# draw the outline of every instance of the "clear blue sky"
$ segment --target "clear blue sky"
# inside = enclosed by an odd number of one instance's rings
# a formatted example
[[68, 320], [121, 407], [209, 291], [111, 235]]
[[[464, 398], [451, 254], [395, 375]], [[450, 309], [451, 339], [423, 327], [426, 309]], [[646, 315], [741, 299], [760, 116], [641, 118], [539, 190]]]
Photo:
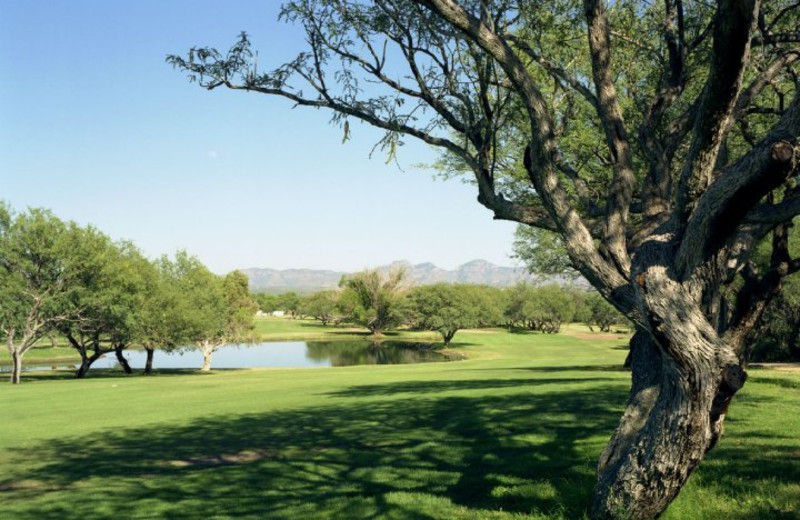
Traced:
[[93, 0], [0, 0], [0, 197], [15, 208], [46, 207], [62, 218], [93, 225], [115, 238], [131, 239], [150, 257], [184, 248], [219, 273], [243, 267], [358, 269], [405, 258], [414, 263], [430, 261], [448, 269], [477, 257], [508, 266], [514, 224], [492, 220], [491, 213], [477, 203], [474, 188], [456, 181], [433, 180], [433, 172], [413, 167], [436, 157], [430, 148], [410, 142], [398, 151], [403, 172], [378, 153], [370, 161], [368, 152], [380, 135], [369, 127], [353, 124], [351, 142], [341, 145], [341, 130], [328, 124], [329, 113], [293, 107], [289, 102], [256, 94], [201, 90], [164, 62], [167, 53], [183, 53], [196, 44], [227, 49], [241, 30], [249, 32], [264, 66], [278, 64], [303, 49], [302, 31], [276, 20], [280, 1], [143, 0], [129, 1]]

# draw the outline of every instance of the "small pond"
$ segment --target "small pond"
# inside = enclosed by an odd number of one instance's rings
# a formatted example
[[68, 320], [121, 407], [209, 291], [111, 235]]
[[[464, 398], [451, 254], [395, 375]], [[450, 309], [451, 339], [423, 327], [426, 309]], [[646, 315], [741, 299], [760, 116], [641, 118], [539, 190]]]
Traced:
[[[213, 355], [211, 369], [281, 367], [329, 367], [376, 364], [401, 364], [448, 361], [454, 358], [433, 350], [437, 345], [397, 342], [383, 342], [378, 344], [362, 341], [347, 341], [307, 342], [298, 341], [294, 342], [269, 342], [221, 346]], [[202, 354], [198, 349], [182, 348], [171, 352], [156, 350], [154, 354], [153, 369], [199, 369], [202, 365]], [[142, 350], [131, 350], [124, 353], [133, 370], [145, 368], [146, 352]], [[99, 368], [107, 369], [116, 367], [118, 363], [114, 354], [106, 354], [92, 365], [92, 369]], [[52, 366], [25, 366], [24, 370], [48, 370]], [[7, 371], [10, 367], [3, 365], [0, 370]]]

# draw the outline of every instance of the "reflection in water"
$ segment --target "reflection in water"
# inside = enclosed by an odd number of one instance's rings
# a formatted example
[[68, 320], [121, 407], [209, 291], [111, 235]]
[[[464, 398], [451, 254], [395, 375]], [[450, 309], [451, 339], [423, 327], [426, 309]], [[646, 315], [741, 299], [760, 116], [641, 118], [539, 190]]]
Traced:
[[[394, 342], [371, 343], [366, 341], [325, 341], [321, 342], [267, 342], [255, 344], [228, 345], [219, 349], [214, 355], [212, 368], [314, 367], [322, 367], [379, 364], [405, 364], [425, 362], [444, 361], [451, 359], [434, 350], [438, 345], [414, 343]], [[186, 347], [172, 351], [155, 350], [154, 368], [200, 368], [202, 364], [202, 354], [195, 348]], [[146, 359], [146, 352], [132, 349], [124, 354], [133, 369], [143, 369]], [[108, 369], [117, 367], [117, 360], [113, 354], [102, 357], [93, 364], [92, 368]], [[40, 366], [29, 366], [25, 370], [46, 370], [52, 367]], [[1, 366], [0, 370], [8, 370], [7, 366]]]
[[432, 350], [432, 346], [428, 344], [415, 344], [396, 342], [371, 343], [363, 342], [354, 343], [350, 342], [312, 342], [307, 344], [306, 356], [310, 359], [327, 362], [327, 366], [344, 366], [374, 364], [405, 364], [436, 361], [444, 361], [448, 359], [438, 352]]

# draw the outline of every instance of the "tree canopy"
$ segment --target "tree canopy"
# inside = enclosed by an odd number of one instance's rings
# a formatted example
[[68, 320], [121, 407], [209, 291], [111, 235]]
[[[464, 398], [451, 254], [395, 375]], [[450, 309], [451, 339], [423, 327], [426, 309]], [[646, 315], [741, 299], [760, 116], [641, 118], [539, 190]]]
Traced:
[[562, 324], [572, 321], [578, 309], [577, 303], [570, 294], [559, 286], [554, 284], [536, 287], [526, 283], [520, 283], [511, 289], [509, 293], [509, 304], [506, 310], [507, 317], [514, 323], [518, 322], [531, 330], [547, 333], [556, 333], [560, 331]]
[[406, 280], [406, 271], [402, 269], [397, 269], [385, 274], [378, 270], [366, 270], [342, 278], [340, 285], [344, 290], [339, 299], [339, 307], [345, 315], [358, 324], [368, 328], [373, 335], [379, 335], [388, 329], [398, 326], [404, 321], [405, 315], [402, 297], [407, 289]]
[[5, 341], [12, 359], [11, 382], [15, 384], [20, 382], [23, 355], [58, 325], [71, 321], [76, 317], [67, 303], [75, 287], [80, 271], [69, 265], [70, 234], [76, 232], [46, 210], [33, 209], [23, 213], [14, 213], [7, 205], [0, 203], [0, 307], [0, 333]]
[[500, 309], [491, 301], [491, 297], [480, 287], [473, 285], [438, 283], [416, 287], [409, 292], [409, 297], [413, 325], [424, 330], [437, 330], [442, 336], [445, 346], [449, 346], [458, 330], [468, 328], [477, 328], [485, 324], [493, 325], [499, 322]]

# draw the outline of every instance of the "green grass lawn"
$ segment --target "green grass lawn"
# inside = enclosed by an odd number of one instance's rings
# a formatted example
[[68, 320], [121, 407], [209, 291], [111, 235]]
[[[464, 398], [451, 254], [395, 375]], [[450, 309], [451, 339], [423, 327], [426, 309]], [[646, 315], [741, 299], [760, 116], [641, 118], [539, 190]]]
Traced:
[[[147, 378], [100, 371], [84, 381], [63, 379], [69, 374], [24, 374], [22, 386], [0, 385], [0, 518], [24, 520], [126, 518], [203, 519], [245, 518], [317, 519], [581, 518], [590, 503], [596, 457], [615, 427], [625, 403], [629, 374], [619, 369], [626, 354], [624, 336], [588, 335], [574, 328], [558, 335], [459, 332], [454, 347], [470, 357], [464, 362], [315, 369], [224, 370], [205, 374], [175, 370]], [[676, 519], [740, 519], [800, 518], [800, 373], [756, 369], [730, 411], [725, 436], [663, 518]], [[259, 324], [265, 337], [283, 337], [307, 329], [324, 336], [343, 332], [302, 322], [270, 320]]]

